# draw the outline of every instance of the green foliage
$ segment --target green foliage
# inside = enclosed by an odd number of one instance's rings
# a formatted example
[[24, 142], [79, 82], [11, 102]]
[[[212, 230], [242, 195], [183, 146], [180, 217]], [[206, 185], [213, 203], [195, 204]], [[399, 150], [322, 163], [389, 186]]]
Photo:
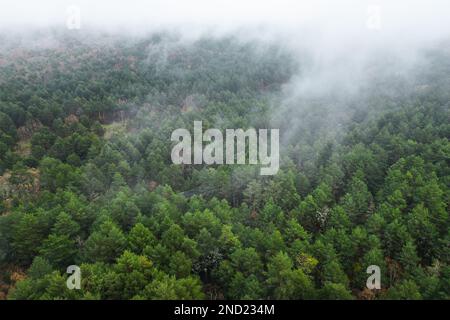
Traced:
[[103, 262], [112, 262], [122, 253], [126, 246], [126, 238], [122, 231], [111, 221], [108, 220], [99, 226], [99, 229], [91, 234], [84, 245], [83, 257], [85, 261], [96, 262], [96, 261]]
[[[370, 292], [370, 298], [393, 299], [450, 299], [449, 144], [448, 62], [432, 52], [423, 57], [428, 67], [418, 68], [408, 81], [379, 73], [376, 84], [371, 82], [358, 93], [344, 98], [326, 90], [313, 98], [302, 94], [286, 99], [283, 86], [309, 68], [308, 59], [299, 59], [278, 45], [227, 37], [182, 41], [174, 34], [161, 33], [134, 39], [57, 33], [58, 50], [21, 48], [19, 56], [16, 42], [2, 38], [0, 73], [0, 272], [0, 279], [9, 277], [9, 266], [23, 270], [26, 276], [8, 290], [8, 299], [330, 299], [367, 298], [367, 266], [380, 266], [382, 290]], [[192, 128], [193, 121], [201, 119], [205, 128], [280, 128], [282, 147], [279, 173], [272, 177], [259, 175], [256, 166], [231, 166], [174, 165], [171, 160], [170, 133], [177, 128]], [[82, 272], [82, 290], [68, 290], [65, 284], [67, 265], [80, 264]]]

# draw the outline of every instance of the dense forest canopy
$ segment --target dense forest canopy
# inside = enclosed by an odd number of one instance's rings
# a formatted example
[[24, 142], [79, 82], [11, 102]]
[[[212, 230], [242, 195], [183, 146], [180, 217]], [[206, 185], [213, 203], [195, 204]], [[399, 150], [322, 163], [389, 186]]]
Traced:
[[[32, 36], [0, 35], [0, 299], [404, 299], [450, 299], [450, 221], [449, 217], [450, 183], [450, 43], [445, 41], [417, 51], [416, 60], [399, 68], [405, 58], [388, 52], [362, 63], [358, 74], [350, 74], [344, 61], [318, 67], [307, 50], [294, 50], [278, 42], [229, 36], [186, 39], [173, 32], [160, 32], [138, 37], [50, 30], [37, 32]], [[207, 128], [280, 128], [281, 166], [276, 176], [261, 176], [256, 165], [217, 166], [172, 164], [170, 134], [177, 128], [191, 128], [198, 119]], [[80, 265], [82, 272], [81, 290], [69, 290], [66, 286], [68, 265]], [[382, 290], [366, 289], [367, 266], [380, 266]], [[334, 66], [334, 80], [326, 73]]]

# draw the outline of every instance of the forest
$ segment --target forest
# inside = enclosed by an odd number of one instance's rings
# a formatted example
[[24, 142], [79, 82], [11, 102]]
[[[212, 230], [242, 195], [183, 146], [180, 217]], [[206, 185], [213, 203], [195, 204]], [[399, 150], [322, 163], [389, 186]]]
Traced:
[[[450, 41], [420, 51], [420, 62], [399, 71], [392, 67], [398, 61], [376, 57], [364, 70], [364, 79], [350, 95], [339, 83], [314, 92], [296, 92], [296, 83], [316, 72], [309, 52], [296, 52], [277, 42], [228, 36], [187, 39], [173, 32], [157, 32], [135, 37], [54, 30], [47, 30], [29, 36], [0, 34], [0, 299], [293, 299], [450, 299]], [[177, 128], [193, 129], [194, 121], [202, 121], [204, 128], [280, 129], [280, 169], [274, 176], [261, 176], [256, 165], [172, 164], [170, 134]], [[81, 290], [70, 290], [66, 285], [68, 265], [81, 266]], [[368, 289], [366, 268], [375, 264], [381, 269], [381, 289]]]

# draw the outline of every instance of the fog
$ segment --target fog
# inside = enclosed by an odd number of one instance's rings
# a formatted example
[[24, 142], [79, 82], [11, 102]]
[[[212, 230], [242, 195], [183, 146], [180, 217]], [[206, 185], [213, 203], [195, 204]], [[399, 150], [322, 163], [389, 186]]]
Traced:
[[79, 30], [72, 31], [85, 33], [101, 31], [132, 36], [140, 35], [162, 30], [175, 30], [186, 38], [194, 39], [204, 35], [217, 36], [232, 34], [240, 37], [271, 41], [278, 41], [285, 47], [292, 49], [307, 48], [320, 63], [332, 63], [351, 52], [355, 61], [360, 63], [367, 51], [380, 50], [391, 50], [407, 51], [431, 45], [450, 36], [450, 3], [446, 0], [274, 0], [148, 0], [121, 0], [117, 1], [97, 0], [45, 0], [41, 1], [11, 0], [0, 0], [0, 34], [28, 33], [32, 30], [40, 30], [51, 27], [57, 30], [66, 30], [74, 14], [79, 18]]
[[99, 0], [94, 1], [84, 0], [73, 1], [61, 0], [26, 1], [22, 0], [1, 0], [0, 25], [1, 29], [54, 26], [65, 27], [69, 7], [74, 6], [80, 9], [82, 27], [92, 27], [118, 31], [137, 32], [146, 32], [155, 28], [179, 27], [185, 32], [212, 30], [229, 30], [244, 26], [261, 26], [298, 36], [298, 32], [313, 33], [320, 31], [323, 36], [329, 36], [329, 40], [340, 41], [342, 37], [349, 38], [369, 36], [370, 20], [379, 13], [379, 26], [374, 27], [380, 37], [391, 39], [396, 38], [401, 34], [403, 40], [436, 38], [448, 33], [450, 26], [450, 3], [445, 0], [371, 0], [305, 0], [248, 0], [244, 1], [228, 0], [152, 0], [148, 1], [142, 0], [115, 1]]
[[[328, 116], [337, 120], [336, 110], [343, 111], [342, 107], [371, 83], [375, 77], [386, 79], [395, 76], [407, 81], [414, 82], [412, 71], [427, 62], [422, 51], [448, 41], [450, 34], [450, 2], [446, 0], [309, 0], [305, 1], [291, 0], [248, 0], [244, 1], [222, 0], [156, 0], [98, 1], [80, 0], [76, 1], [56, 0], [33, 1], [15, 0], [0, 0], [0, 34], [29, 34], [34, 30], [43, 30], [50, 27], [56, 30], [67, 30], [67, 23], [72, 7], [79, 9], [80, 29], [68, 31], [84, 34], [104, 32], [135, 37], [162, 30], [176, 31], [185, 40], [192, 41], [202, 36], [218, 37], [226, 35], [234, 35], [245, 41], [256, 40], [266, 42], [276, 42], [280, 47], [297, 55], [301, 65], [301, 73], [296, 75], [284, 86], [283, 97], [276, 107], [279, 113], [274, 115], [274, 124], [279, 125], [279, 119], [291, 119], [290, 134], [285, 131], [285, 137], [294, 134], [306, 121], [302, 101], [333, 96], [333, 104], [328, 99]], [[44, 42], [40, 38], [34, 42]], [[149, 52], [150, 56], [159, 53]]]

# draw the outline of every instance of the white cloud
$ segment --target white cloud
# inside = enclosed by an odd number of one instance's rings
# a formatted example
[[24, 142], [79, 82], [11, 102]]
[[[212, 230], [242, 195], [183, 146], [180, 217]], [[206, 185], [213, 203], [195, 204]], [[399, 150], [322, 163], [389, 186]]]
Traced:
[[106, 0], [33, 0], [0, 0], [0, 27], [38, 26], [55, 25], [65, 26], [66, 8], [70, 5], [80, 6], [84, 25], [93, 25], [97, 27], [118, 28], [139, 28], [159, 26], [195, 26], [213, 26], [221, 28], [230, 28], [243, 25], [263, 24], [289, 29], [305, 27], [324, 30], [331, 34], [348, 34], [361, 32], [366, 26], [368, 17], [367, 9], [369, 5], [380, 6], [382, 14], [382, 32], [406, 32], [405, 36], [411, 36], [411, 32], [417, 36], [438, 35], [450, 31], [450, 3], [446, 0], [309, 0], [208, 0], [122, 0], [118, 1]]

